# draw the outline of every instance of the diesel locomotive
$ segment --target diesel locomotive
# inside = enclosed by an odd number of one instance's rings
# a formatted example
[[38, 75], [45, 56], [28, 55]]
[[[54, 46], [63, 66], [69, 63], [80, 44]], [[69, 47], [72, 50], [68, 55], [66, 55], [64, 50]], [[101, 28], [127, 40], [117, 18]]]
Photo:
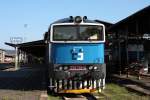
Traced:
[[70, 16], [70, 17], [59, 20], [51, 24], [47, 33], [49, 41], [48, 44], [48, 61], [49, 65], [48, 70], [49, 75], [48, 76], [48, 83], [49, 91], [52, 91], [58, 93], [87, 93], [96, 91], [100, 91], [105, 88], [106, 67], [104, 60], [104, 54], [105, 32], [105, 27], [103, 24], [95, 22], [94, 20], [89, 20], [85, 15], [84, 17], [78, 16], [72, 17], [74, 16]]

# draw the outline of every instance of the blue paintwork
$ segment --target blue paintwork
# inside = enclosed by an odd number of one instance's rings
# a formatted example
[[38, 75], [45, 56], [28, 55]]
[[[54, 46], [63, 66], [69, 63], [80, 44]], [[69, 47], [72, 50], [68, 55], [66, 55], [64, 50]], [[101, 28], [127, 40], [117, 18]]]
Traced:
[[104, 43], [52, 43], [52, 51], [51, 49], [52, 54], [51, 59], [52, 59], [52, 63], [57, 64], [95, 64], [93, 63], [99, 64], [104, 63]]

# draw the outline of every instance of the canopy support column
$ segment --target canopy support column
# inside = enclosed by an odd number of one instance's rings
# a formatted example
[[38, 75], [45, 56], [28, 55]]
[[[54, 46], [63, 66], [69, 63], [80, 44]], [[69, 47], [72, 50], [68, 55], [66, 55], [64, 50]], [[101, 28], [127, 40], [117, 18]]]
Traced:
[[18, 61], [18, 47], [15, 47], [15, 70], [19, 69], [18, 68], [18, 64], [19, 66]]

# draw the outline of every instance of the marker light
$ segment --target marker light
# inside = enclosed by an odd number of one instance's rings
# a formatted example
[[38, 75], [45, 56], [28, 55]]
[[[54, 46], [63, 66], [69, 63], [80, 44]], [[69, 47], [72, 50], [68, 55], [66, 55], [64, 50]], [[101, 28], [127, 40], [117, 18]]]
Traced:
[[82, 19], [80, 16], [76, 16], [75, 19], [75, 23], [81, 23]]
[[60, 71], [63, 69], [61, 65], [59, 68]]
[[95, 67], [92, 69], [97, 70], [97, 66], [93, 66]]
[[87, 69], [92, 70], [93, 68], [93, 66], [89, 66], [89, 68]]

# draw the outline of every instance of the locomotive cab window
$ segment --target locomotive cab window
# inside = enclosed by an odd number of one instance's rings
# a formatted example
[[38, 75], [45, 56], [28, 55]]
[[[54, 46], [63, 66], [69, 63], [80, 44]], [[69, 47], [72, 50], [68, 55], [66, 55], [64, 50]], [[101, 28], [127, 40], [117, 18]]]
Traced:
[[53, 26], [53, 41], [102, 41], [104, 40], [103, 27], [98, 25], [55, 25], [57, 26]]

